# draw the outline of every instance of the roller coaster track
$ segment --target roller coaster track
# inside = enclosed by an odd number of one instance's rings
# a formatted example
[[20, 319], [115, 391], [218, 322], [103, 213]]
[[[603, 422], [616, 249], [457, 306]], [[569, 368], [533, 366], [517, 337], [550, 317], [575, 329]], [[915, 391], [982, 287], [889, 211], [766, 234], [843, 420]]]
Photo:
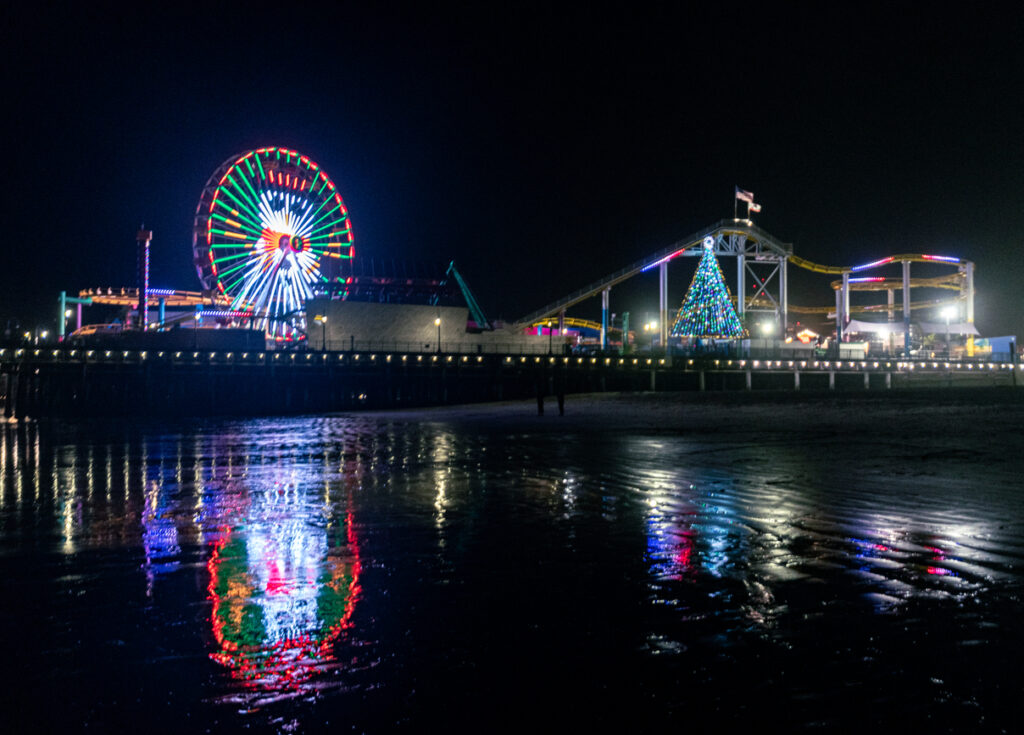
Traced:
[[923, 254], [900, 254], [886, 257], [875, 262], [860, 266], [835, 266], [818, 264], [795, 255], [790, 254], [788, 258], [790, 264], [815, 272], [830, 274], [841, 274], [858, 270], [865, 270], [871, 267], [876, 267], [904, 261], [952, 265], [968, 265], [970, 261], [953, 258], [947, 258]]
[[[915, 288], [925, 287], [954, 290], [959, 290], [963, 288], [964, 274], [958, 273], [930, 278], [914, 278], [910, 279], [910, 285]], [[885, 279], [881, 278], [876, 280], [849, 283], [848, 288], [852, 291], [877, 291], [894, 290], [902, 288], [902, 279]], [[839, 290], [842, 286], [842, 280], [836, 280], [831, 283], [832, 290]]]
[[[588, 329], [599, 332], [601, 328], [601, 323], [592, 320], [570, 317], [564, 317], [564, 324], [566, 328]], [[541, 326], [547, 326], [549, 322], [553, 325], [559, 323], [556, 318], [538, 320], [528, 326], [535, 328]], [[619, 327], [609, 327], [610, 331], [621, 331]]]
[[[917, 310], [942, 306], [956, 303], [966, 298], [962, 296], [954, 299], [936, 299], [924, 301], [914, 301], [909, 304], [910, 310]], [[835, 306], [826, 306], [816, 307], [800, 306], [789, 303], [788, 308], [789, 312], [808, 314], [828, 314], [835, 311]], [[897, 304], [894, 308], [885, 304], [878, 305], [850, 306], [850, 313], [859, 313], [884, 312], [892, 310], [901, 311], [903, 306]]]
[[[965, 260], [920, 254], [897, 254], [865, 265], [846, 267], [823, 265], [793, 255], [789, 256], [789, 263], [814, 272], [830, 274], [844, 274], [905, 261], [957, 266], [957, 273], [929, 278], [910, 278], [909, 283], [911, 288], [933, 288], [963, 291], [966, 278], [962, 267], [972, 263]], [[885, 291], [902, 289], [903, 281], [899, 278], [881, 278], [858, 281], [850, 280], [846, 286], [852, 291]], [[954, 304], [965, 299], [962, 292], [956, 299], [937, 299], [909, 302], [910, 311]], [[789, 303], [788, 308], [791, 312], [809, 314], [827, 314], [835, 311], [835, 306], [809, 307]], [[886, 304], [880, 305], [849, 306], [850, 313], [890, 312], [895, 308]], [[843, 287], [843, 280], [831, 281], [831, 289], [838, 291]]]
[[[888, 256], [872, 262], [853, 266], [838, 266], [816, 263], [793, 254], [792, 245], [781, 242], [748, 221], [722, 220], [716, 224], [660, 250], [531, 313], [515, 322], [516, 327], [536, 326], [559, 313], [624, 281], [681, 255], [694, 255], [706, 236], [740, 236], [770, 254], [766, 261], [782, 261], [812, 272], [835, 275], [848, 275], [868, 271], [888, 265], [913, 262], [956, 267], [957, 272], [946, 276], [908, 279], [910, 288], [935, 288], [961, 291], [956, 299], [910, 302], [909, 309], [921, 309], [957, 302], [969, 297], [963, 293], [970, 290], [968, 274], [973, 272], [974, 263], [960, 258], [913, 253]], [[903, 279], [881, 277], [846, 277], [847, 288], [852, 291], [903, 290]], [[834, 310], [834, 306], [802, 307], [789, 303], [786, 309], [801, 313], [828, 313]], [[760, 261], [759, 252], [752, 251], [744, 243], [738, 252], [724, 252], [725, 255], [745, 255], [748, 263]], [[888, 311], [890, 306], [851, 307], [851, 313], [867, 311]], [[842, 281], [832, 282], [832, 288], [837, 291], [843, 287]], [[774, 303], [765, 303], [763, 307], [770, 310], [778, 306]], [[751, 301], [747, 304], [754, 307], [761, 302]]]

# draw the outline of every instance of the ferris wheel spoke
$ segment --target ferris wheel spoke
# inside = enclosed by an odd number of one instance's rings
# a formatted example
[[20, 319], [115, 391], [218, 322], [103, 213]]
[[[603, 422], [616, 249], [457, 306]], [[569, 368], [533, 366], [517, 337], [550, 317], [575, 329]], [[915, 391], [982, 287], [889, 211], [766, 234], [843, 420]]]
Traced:
[[242, 232], [242, 234], [246, 234], [255, 238], [259, 238], [261, 234], [260, 230], [255, 229], [250, 226], [215, 213], [211, 213], [211, 217], [226, 224], [225, 225], [233, 227]]
[[259, 302], [265, 301], [268, 305], [272, 305], [274, 301], [273, 295], [276, 288], [279, 284], [281, 279], [276, 277], [279, 272], [281, 260], [278, 260], [271, 269], [264, 268], [255, 276], [253, 293], [255, 294], [255, 299]]
[[308, 239], [312, 241], [322, 240], [341, 235], [347, 235], [351, 233], [351, 225], [346, 225], [347, 217], [342, 217], [329, 224], [328, 227], [332, 226], [338, 228], [324, 234], [323, 230], [328, 228], [317, 228], [317, 234], [309, 236]]
[[244, 162], [247, 170], [251, 179], [258, 180], [258, 177], [250, 161], [250, 155], [247, 155], [242, 159]]
[[213, 260], [214, 264], [217, 264], [219, 269], [221, 263], [236, 260], [240, 258], [247, 258], [251, 257], [251, 253], [247, 252], [240, 253], [226, 256], [220, 258], [216, 258]]
[[[218, 206], [228, 213], [239, 220], [243, 220], [253, 228], [260, 228], [260, 222], [245, 214], [241, 211], [233, 208], [219, 199], [214, 201], [214, 205]], [[211, 210], [211, 216], [217, 217], [216, 216]]]
[[218, 191], [229, 197], [240, 209], [245, 211], [255, 218], [259, 219], [259, 213], [253, 209], [245, 202], [236, 197], [234, 193], [224, 187], [220, 187]]
[[264, 276], [265, 270], [258, 265], [243, 275], [244, 282], [241, 293], [245, 295], [255, 303], [259, 304], [263, 303], [262, 294], [269, 282]]
[[[231, 186], [234, 190], [222, 184], [221, 189], [224, 193], [240, 204], [251, 215], [258, 219], [258, 215], [256, 211], [255, 201], [249, 192], [242, 188], [235, 179], [229, 172], [226, 176], [226, 181], [230, 182]], [[247, 181], [244, 176], [240, 175], [243, 181]]]
[[248, 265], [247, 261], [227, 269], [219, 272], [223, 279], [232, 273], [236, 272], [241, 269], [246, 267]]
[[246, 187], [242, 188], [232, 175], [228, 175], [227, 180], [231, 182], [238, 194], [248, 201], [250, 204], [256, 201], [258, 198], [248, 180], [240, 170], [239, 173], [239, 177]]
[[[240, 171], [240, 176], [239, 177], [247, 189], [247, 196], [251, 197], [251, 201], [255, 202], [259, 200], [259, 197], [248, 178]], [[240, 192], [241, 190], [232, 177], [228, 177]]]
[[334, 247], [343, 248], [351, 245], [351, 236], [349, 232], [338, 230], [332, 230], [313, 237], [309, 237], [305, 240], [313, 246], [324, 249]]
[[250, 268], [245, 272], [240, 275], [231, 283], [227, 285], [228, 289], [233, 290], [238, 283], [243, 283], [241, 293], [246, 294], [250, 292], [253, 284], [257, 282], [259, 274], [266, 269], [266, 264], [269, 258], [261, 257], [250, 262]]
[[309, 226], [308, 220], [314, 215], [311, 209], [307, 207], [306, 211], [292, 224], [296, 235], [305, 236]]
[[266, 179], [267, 175], [260, 159], [260, 157], [258, 154], [254, 157], [259, 171], [259, 179]]
[[[340, 207], [340, 202], [337, 203], [336, 195], [328, 194], [321, 202], [317, 209], [313, 212], [312, 216], [316, 216], [326, 205], [332, 202], [336, 202]], [[324, 187], [321, 187], [320, 192], [324, 192]], [[312, 223], [314, 226], [319, 220], [319, 219]], [[327, 214], [322, 216], [328, 216]]]
[[340, 210], [343, 205], [339, 202], [332, 208], [313, 223], [314, 228], [309, 231], [309, 237], [316, 233], [334, 226], [339, 222], [341, 222], [347, 219], [347, 213], [344, 213], [338, 218], [329, 222], [325, 225], [318, 227], [314, 227], [317, 225], [335, 212]]

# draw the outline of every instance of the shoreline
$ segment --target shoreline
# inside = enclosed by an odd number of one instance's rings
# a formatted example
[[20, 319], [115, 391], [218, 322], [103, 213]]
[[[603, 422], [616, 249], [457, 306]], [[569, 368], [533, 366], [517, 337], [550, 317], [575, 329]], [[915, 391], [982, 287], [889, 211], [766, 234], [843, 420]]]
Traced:
[[708, 393], [680, 392], [602, 393], [573, 394], [565, 396], [565, 415], [560, 416], [554, 395], [544, 398], [544, 415], [538, 415], [536, 399], [477, 404], [339, 413], [332, 415], [406, 423], [451, 423], [510, 430], [569, 431], [596, 432], [634, 430], [714, 430], [798, 431], [837, 426], [853, 430], [872, 426], [882, 434], [898, 430], [893, 424], [922, 421], [921, 432], [943, 434], [956, 431], [972, 433], [976, 428], [1019, 431], [1024, 424], [1024, 390], [1012, 388], [973, 388], [961, 389], [853, 393], [772, 391], [750, 393], [736, 392]]
[[555, 395], [545, 396], [544, 415], [538, 415], [536, 398], [494, 402], [334, 412], [251, 416], [226, 415], [194, 417], [93, 417], [5, 419], [3, 423], [9, 430], [21, 425], [78, 427], [98, 423], [176, 426], [186, 423], [205, 426], [227, 423], [314, 421], [341, 419], [369, 423], [450, 425], [488, 431], [596, 434], [622, 431], [746, 433], [805, 433], [813, 431], [869, 431], [898, 438], [910, 431], [931, 436], [941, 436], [989, 431], [1001, 434], [1004, 442], [1011, 437], [1024, 437], [1024, 389], [1008, 387], [979, 387], [880, 391], [752, 391], [611, 392], [566, 394], [564, 415], [560, 416]]

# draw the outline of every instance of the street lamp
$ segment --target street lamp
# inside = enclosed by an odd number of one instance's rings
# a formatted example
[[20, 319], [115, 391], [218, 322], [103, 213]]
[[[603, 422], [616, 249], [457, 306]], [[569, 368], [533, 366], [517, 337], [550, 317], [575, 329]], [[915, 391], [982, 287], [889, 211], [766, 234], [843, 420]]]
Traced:
[[326, 352], [326, 331], [327, 315], [315, 315], [314, 321], [320, 323], [322, 328], [322, 351]]
[[552, 324], [551, 320], [548, 320], [547, 324], [549, 335], [549, 354], [552, 354]]
[[63, 316], [63, 323], [57, 333], [60, 335], [60, 340], [63, 341], [68, 332], [67, 325], [68, 320], [72, 317], [73, 312], [72, 309], [65, 309]]
[[643, 328], [644, 332], [650, 334], [650, 339], [649, 343], [652, 349], [656, 331], [658, 330], [658, 322], [655, 320], [644, 323]]
[[957, 315], [957, 308], [954, 306], [947, 306], [942, 311], [942, 315], [945, 319], [946, 331], [946, 354], [948, 360], [951, 354], [950, 351], [950, 319]]
[[201, 319], [201, 311], [196, 311], [193, 317], [194, 321], [193, 334], [193, 349], [196, 350], [198, 349], [198, 341], [197, 334], [198, 324]]
[[437, 352], [440, 353], [441, 351], [441, 321], [440, 317], [436, 317], [434, 321], [435, 326], [437, 326], [437, 331], [438, 335], [437, 340]]

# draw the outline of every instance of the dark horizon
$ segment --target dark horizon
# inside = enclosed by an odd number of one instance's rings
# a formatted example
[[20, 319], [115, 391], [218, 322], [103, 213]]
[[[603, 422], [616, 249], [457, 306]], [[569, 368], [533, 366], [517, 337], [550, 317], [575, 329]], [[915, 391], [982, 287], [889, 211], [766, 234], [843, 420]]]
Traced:
[[[976, 262], [976, 323], [984, 336], [1024, 335], [1024, 307], [1015, 280], [1024, 222], [1017, 200], [1024, 152], [1013, 97], [1024, 79], [1024, 59], [1016, 42], [1020, 16], [849, 16], [838, 11], [650, 11], [623, 18], [598, 12], [445, 10], [388, 16], [363, 7], [300, 18], [296, 28], [274, 29], [226, 11], [152, 15], [134, 8], [103, 20], [78, 11], [7, 8], [5, 14], [4, 89], [13, 126], [4, 189], [9, 238], [16, 246], [0, 294], [0, 316], [30, 322], [53, 318], [58, 290], [134, 285], [134, 232], [141, 221], [154, 230], [152, 285], [192, 290], [199, 285], [191, 260], [191, 226], [199, 192], [214, 169], [229, 156], [263, 145], [291, 146], [319, 162], [338, 186], [352, 215], [358, 256], [457, 262], [490, 318], [516, 318], [723, 218], [732, 217], [733, 186], [753, 191], [764, 210], [754, 221], [809, 261], [848, 266], [899, 253], [927, 252]], [[612, 311], [643, 312], [657, 307], [656, 278], [612, 292]], [[791, 271], [791, 303], [829, 305], [831, 278]], [[670, 268], [670, 308], [677, 308], [697, 263], [687, 258]]]

